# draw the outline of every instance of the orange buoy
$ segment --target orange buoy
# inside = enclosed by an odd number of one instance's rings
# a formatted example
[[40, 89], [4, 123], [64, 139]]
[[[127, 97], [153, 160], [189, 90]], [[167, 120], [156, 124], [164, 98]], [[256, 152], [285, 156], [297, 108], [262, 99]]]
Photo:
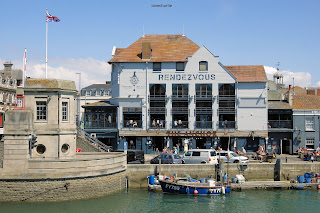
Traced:
[[194, 194], [198, 194], [198, 192], [195, 188], [194, 193]]
[[318, 185], [318, 189], [320, 189], [320, 185]]

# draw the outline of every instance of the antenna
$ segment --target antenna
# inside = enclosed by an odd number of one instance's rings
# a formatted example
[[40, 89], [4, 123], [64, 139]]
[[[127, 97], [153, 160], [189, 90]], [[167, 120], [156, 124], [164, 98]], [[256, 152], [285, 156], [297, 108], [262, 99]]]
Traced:
[[143, 24], [143, 37], [145, 37], [145, 33], [144, 26]]
[[184, 23], [183, 25], [183, 29], [182, 36], [186, 36], [184, 34]]

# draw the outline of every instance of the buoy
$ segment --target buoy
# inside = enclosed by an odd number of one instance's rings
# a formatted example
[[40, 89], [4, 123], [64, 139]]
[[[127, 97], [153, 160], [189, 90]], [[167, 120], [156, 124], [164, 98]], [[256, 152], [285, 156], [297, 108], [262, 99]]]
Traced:
[[320, 189], [320, 185], [318, 185], [318, 189]]
[[222, 187], [222, 194], [225, 194], [225, 187]]
[[198, 192], [195, 188], [194, 193], [194, 194], [198, 194]]

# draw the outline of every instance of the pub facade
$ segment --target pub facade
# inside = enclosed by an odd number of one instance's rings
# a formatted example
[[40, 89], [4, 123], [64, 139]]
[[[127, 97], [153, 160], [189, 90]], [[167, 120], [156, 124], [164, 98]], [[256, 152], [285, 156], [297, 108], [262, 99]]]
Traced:
[[215, 148], [220, 147], [225, 150], [231, 150], [244, 148], [249, 151], [256, 151], [259, 144], [264, 143], [268, 135], [267, 78], [263, 66], [225, 66], [219, 61], [219, 57], [214, 55], [204, 46], [200, 47], [184, 35], [145, 35], [126, 48], [113, 48], [112, 59], [108, 61], [112, 66], [111, 80], [112, 96], [110, 104], [117, 106], [117, 124], [119, 131], [118, 148], [122, 149], [126, 141], [129, 149], [142, 149], [145, 153], [153, 153], [161, 150], [165, 147], [172, 149], [175, 145], [182, 151], [187, 148]]

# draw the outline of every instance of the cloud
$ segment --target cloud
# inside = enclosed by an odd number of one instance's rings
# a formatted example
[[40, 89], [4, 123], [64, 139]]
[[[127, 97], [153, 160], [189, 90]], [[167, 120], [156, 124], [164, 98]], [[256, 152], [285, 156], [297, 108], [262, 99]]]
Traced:
[[[108, 63], [104, 61], [100, 61], [92, 58], [81, 59], [67, 58], [52, 58], [49, 62], [47, 75], [49, 79], [52, 78], [75, 81], [78, 90], [79, 80], [79, 76], [75, 73], [81, 73], [81, 88], [88, 86], [92, 84], [103, 83], [110, 81], [111, 71], [111, 67]], [[33, 78], [45, 78], [45, 64], [33, 61], [29, 62], [28, 60], [27, 67], [27, 76]], [[22, 60], [20, 61], [11, 61], [14, 65], [14, 69], [22, 69]], [[0, 58], [0, 62], [3, 63], [4, 61]]]
[[[283, 76], [283, 83], [286, 85], [293, 85], [293, 77], [294, 79], [294, 85], [296, 86], [305, 87], [309, 87], [311, 84], [311, 74], [307, 72], [292, 72], [289, 70], [285, 70], [283, 71], [279, 71]], [[268, 80], [273, 80], [273, 76], [277, 71], [277, 69], [273, 67], [268, 66], [264, 66], [267, 76]], [[319, 82], [316, 84], [320, 86], [320, 82]]]

